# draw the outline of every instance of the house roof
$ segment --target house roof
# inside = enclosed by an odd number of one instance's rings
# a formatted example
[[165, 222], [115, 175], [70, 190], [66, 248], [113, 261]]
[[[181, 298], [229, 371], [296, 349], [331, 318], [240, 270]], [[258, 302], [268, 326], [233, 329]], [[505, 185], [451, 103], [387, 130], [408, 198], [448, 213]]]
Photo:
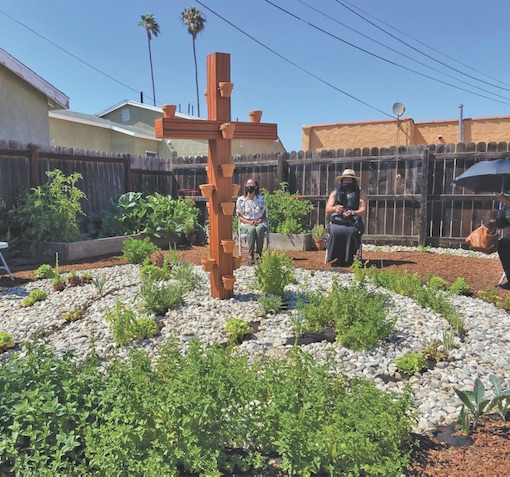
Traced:
[[60, 107], [65, 108], [69, 108], [69, 97], [68, 97], [19, 61], [0, 47], [0, 63], [12, 72], [21, 78], [53, 101]]
[[[131, 106], [136, 107], [141, 109], [145, 109], [163, 114], [162, 107], [152, 106], [147, 104], [134, 101], [126, 99], [100, 112], [95, 114], [100, 117], [104, 116], [109, 113], [122, 108], [126, 106]], [[175, 113], [176, 117], [187, 119], [204, 119], [190, 115], [178, 112]]]
[[161, 139], [156, 138], [153, 134], [149, 134], [146, 129], [129, 125], [124, 125], [92, 115], [66, 110], [60, 109], [62, 110], [57, 110], [49, 111], [49, 117], [56, 119], [60, 119], [101, 128], [110, 129], [117, 132], [128, 135], [156, 141], [161, 141]]

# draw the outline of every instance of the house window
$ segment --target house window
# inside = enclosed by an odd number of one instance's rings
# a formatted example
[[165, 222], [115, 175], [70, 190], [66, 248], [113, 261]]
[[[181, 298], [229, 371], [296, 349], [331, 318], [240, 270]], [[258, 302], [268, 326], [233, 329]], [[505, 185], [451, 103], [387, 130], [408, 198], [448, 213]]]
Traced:
[[122, 116], [122, 121], [125, 122], [129, 121], [130, 119], [130, 110], [127, 108], [121, 110]]
[[145, 152], [145, 156], [148, 157], [157, 157], [157, 153], [156, 151], [152, 151], [146, 150]]

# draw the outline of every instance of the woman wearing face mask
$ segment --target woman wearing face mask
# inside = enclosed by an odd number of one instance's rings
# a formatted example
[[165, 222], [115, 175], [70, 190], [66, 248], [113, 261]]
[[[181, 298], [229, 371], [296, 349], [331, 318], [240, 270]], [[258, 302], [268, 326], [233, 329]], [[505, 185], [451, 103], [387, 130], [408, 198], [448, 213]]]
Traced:
[[254, 258], [255, 250], [259, 257], [262, 252], [265, 232], [268, 228], [267, 217], [267, 209], [265, 199], [260, 193], [258, 182], [251, 178], [246, 181], [245, 188], [245, 194], [238, 198], [236, 205], [237, 217], [245, 234], [246, 232], [249, 251], [248, 265], [253, 265], [255, 262]]
[[346, 169], [342, 174], [336, 178], [338, 182], [336, 189], [332, 191], [326, 205], [326, 213], [330, 215], [330, 233], [327, 245], [327, 254], [326, 261], [331, 263], [332, 266], [348, 266], [352, 265], [354, 257], [360, 246], [361, 236], [363, 232], [363, 223], [361, 217], [366, 216], [366, 209], [368, 201], [367, 194], [358, 186], [359, 180], [353, 169]]

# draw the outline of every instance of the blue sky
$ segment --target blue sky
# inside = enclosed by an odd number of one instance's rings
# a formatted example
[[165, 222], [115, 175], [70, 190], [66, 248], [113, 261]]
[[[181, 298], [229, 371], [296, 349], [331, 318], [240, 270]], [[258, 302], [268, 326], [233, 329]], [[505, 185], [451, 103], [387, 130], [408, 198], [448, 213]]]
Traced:
[[[56, 0], [3, 0], [0, 4], [0, 46], [70, 97], [70, 110], [93, 114], [125, 99], [138, 100], [143, 90], [146, 103], [152, 104], [152, 92], [145, 30], [137, 25], [141, 14], [153, 13], [162, 31], [152, 42], [157, 104], [180, 104], [183, 112], [196, 102], [191, 38], [180, 21], [180, 11], [193, 5], [202, 10], [207, 19], [205, 31], [197, 40], [202, 117], [206, 117], [205, 90], [205, 57], [212, 52], [231, 53], [231, 78], [235, 85], [232, 100], [232, 120], [248, 121], [248, 110], [263, 109], [263, 121], [278, 123], [279, 136], [287, 150], [299, 150], [301, 146], [301, 126], [315, 124], [390, 119], [394, 102], [402, 102], [407, 107], [403, 117], [411, 117], [416, 121], [455, 119], [459, 117], [459, 104], [464, 104], [464, 118], [510, 115], [510, 63], [507, 56], [510, 2], [499, 0], [430, 0], [424, 2], [394, 0], [270, 0], [295, 16], [288, 15], [264, 0], [200, 0], [201, 4], [186, 0], [90, 0], [83, 2]], [[439, 61], [466, 74], [462, 75], [404, 45], [357, 16], [345, 6], [364, 16], [375, 24]], [[406, 58], [348, 29], [345, 25], [411, 58]], [[414, 73], [407, 68], [477, 94], [471, 94]], [[255, 39], [250, 38], [215, 15], [209, 8]]]

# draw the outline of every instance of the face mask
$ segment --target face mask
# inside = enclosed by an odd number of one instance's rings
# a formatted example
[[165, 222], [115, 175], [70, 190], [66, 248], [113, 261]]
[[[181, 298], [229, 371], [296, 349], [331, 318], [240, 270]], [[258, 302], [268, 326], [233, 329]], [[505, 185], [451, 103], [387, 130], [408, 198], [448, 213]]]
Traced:
[[255, 186], [251, 185], [245, 187], [247, 188], [245, 189], [247, 193], [253, 193], [255, 190], [256, 189]]
[[342, 183], [341, 188], [341, 190], [349, 192], [355, 191], [356, 189], [356, 185], [353, 181], [352, 183]]

